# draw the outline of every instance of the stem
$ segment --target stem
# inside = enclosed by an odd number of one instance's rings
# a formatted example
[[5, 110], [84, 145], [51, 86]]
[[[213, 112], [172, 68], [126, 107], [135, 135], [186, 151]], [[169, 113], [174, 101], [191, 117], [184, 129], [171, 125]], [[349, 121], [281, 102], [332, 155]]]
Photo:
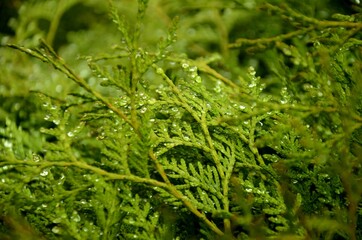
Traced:
[[358, 22], [336, 21], [321, 20], [306, 16], [295, 11], [284, 4], [282, 7], [275, 6], [271, 4], [267, 3], [263, 6], [266, 8], [276, 12], [280, 15], [286, 16], [289, 18], [291, 17], [298, 20], [303, 24], [307, 24], [310, 26], [295, 31], [273, 37], [265, 38], [253, 39], [249, 39], [241, 38], [237, 39], [235, 43], [232, 43], [227, 46], [230, 48], [239, 48], [244, 45], [255, 45], [272, 44], [276, 42], [286, 40], [294, 37], [299, 35], [303, 35], [315, 29], [332, 28], [342, 27], [347, 28], [351, 28], [362, 29], [362, 23]]

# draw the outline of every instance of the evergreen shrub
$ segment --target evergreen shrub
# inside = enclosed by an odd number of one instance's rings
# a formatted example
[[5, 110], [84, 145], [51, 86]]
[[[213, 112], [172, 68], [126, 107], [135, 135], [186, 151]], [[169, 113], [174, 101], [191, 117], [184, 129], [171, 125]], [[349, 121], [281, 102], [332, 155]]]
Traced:
[[362, 71], [361, 8], [359, 1], [231, 0], [131, 0], [125, 1], [63, 0], [29, 1], [19, 4], [18, 16], [8, 21], [14, 35], [2, 35], [0, 54], [0, 207], [0, 239], [305, 239], [362, 239], [362, 180], [361, 175], [362, 153]]

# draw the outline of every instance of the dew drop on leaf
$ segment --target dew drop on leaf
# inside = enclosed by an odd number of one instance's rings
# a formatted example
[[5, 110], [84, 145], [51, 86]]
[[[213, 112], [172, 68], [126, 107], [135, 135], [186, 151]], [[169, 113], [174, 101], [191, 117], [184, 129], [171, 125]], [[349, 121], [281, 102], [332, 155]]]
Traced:
[[191, 67], [190, 67], [189, 71], [192, 72], [196, 72], [197, 71], [197, 67], [195, 66]]
[[44, 170], [39, 174], [44, 177], [48, 175], [49, 173], [49, 171], [48, 170]]
[[287, 102], [287, 100], [285, 99], [283, 99], [279, 102], [282, 104], [286, 104]]
[[40, 157], [38, 155], [34, 154], [33, 155], [33, 161], [35, 162], [39, 162], [40, 161]]
[[79, 222], [81, 219], [79, 215], [76, 211], [73, 211], [71, 218], [71, 220], [75, 222]]
[[61, 233], [61, 228], [57, 226], [56, 226], [52, 228], [52, 232], [57, 234]]
[[148, 110], [147, 109], [146, 107], [143, 107], [140, 109], [140, 113], [144, 113]]
[[252, 88], [256, 86], [256, 83], [253, 82], [249, 84], [248, 87]]
[[189, 67], [189, 64], [185, 62], [184, 63], [183, 62], [181, 66], [183, 66], [181, 67], [185, 69]]
[[157, 68], [156, 73], [159, 74], [163, 74], [163, 72], [164, 72], [162, 68]]
[[250, 66], [248, 69], [248, 71], [251, 76], [255, 76], [256, 72], [254, 68], [255, 67]]
[[5, 148], [13, 149], [12, 148], [13, 145], [12, 142], [5, 140], [3, 142]]

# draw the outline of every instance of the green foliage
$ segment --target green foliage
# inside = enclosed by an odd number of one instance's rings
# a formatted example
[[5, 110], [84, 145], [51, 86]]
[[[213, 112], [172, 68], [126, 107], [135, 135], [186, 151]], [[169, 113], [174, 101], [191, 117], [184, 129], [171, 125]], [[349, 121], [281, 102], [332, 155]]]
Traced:
[[[361, 181], [362, 138], [361, 27], [361, 8], [357, 3], [342, 12], [329, 6], [330, 1], [218, 1], [169, 1], [165, 0], [109, 1], [109, 5], [95, 1], [29, 1], [19, 8], [19, 18], [9, 21], [16, 34], [4, 38], [1, 54], [0, 96], [2, 103], [0, 121], [0, 235], [2, 239], [299, 239], [362, 239]], [[80, 19], [79, 24], [87, 22], [86, 27], [68, 33], [66, 16], [89, 10], [99, 9], [88, 22]], [[114, 25], [103, 16], [107, 11]]]

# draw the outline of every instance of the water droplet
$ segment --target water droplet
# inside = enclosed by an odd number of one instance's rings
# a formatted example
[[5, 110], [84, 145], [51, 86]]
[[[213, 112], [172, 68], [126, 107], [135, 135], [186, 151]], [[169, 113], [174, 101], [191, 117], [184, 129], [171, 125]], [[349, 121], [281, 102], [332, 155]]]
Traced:
[[44, 116], [44, 120], [48, 120], [52, 117], [51, 116], [50, 114], [47, 114]]
[[48, 205], [44, 203], [41, 205], [43, 208], [46, 208]]
[[1, 168], [5, 171], [9, 169], [9, 166], [4, 166]]
[[44, 170], [40, 173], [41, 177], [42, 175], [43, 177], [48, 175], [49, 173], [49, 171], [45, 169], [46, 170]]
[[251, 76], [255, 76], [256, 72], [253, 66], [250, 66], [248, 69], [248, 71]]
[[140, 109], [140, 113], [144, 113], [148, 110], [147, 109], [146, 107], [143, 107]]
[[79, 222], [81, 219], [79, 215], [76, 211], [73, 211], [71, 218], [71, 220], [75, 222]]
[[202, 78], [199, 76], [198, 75], [195, 79], [195, 80], [197, 83], [201, 83], [202, 82]]
[[185, 62], [184, 62], [181, 64], [182, 68], [187, 69], [185, 68], [189, 68], [189, 64]]
[[221, 86], [221, 82], [219, 81], [217, 81], [215, 88], [214, 86], [214, 91], [218, 93], [220, 93], [222, 91]]
[[59, 125], [60, 124], [60, 120], [58, 119], [54, 119], [53, 122], [54, 124]]
[[74, 135], [75, 134], [71, 131], [70, 131], [67, 133], [68, 137], [73, 137]]
[[61, 228], [57, 226], [56, 226], [52, 228], [52, 232], [57, 234], [61, 233]]
[[99, 140], [103, 140], [105, 137], [105, 133], [103, 132], [99, 135], [98, 135], [96, 139]]
[[249, 84], [248, 87], [252, 88], [256, 86], [256, 84], [257, 83], [253, 82]]
[[11, 149], [12, 149], [13, 144], [12, 143], [12, 142], [5, 140], [3, 141], [4, 147]]
[[190, 76], [193, 80], [194, 79], [198, 76], [197, 73], [193, 72], [194, 73], [190, 74]]
[[162, 68], [157, 68], [156, 73], [159, 74], [163, 74], [164, 72]]
[[192, 72], [197, 72], [197, 67], [195, 66], [193, 66], [189, 68], [189, 71]]
[[128, 104], [128, 100], [125, 98], [121, 98], [120, 101], [118, 101], [119, 106], [126, 106]]
[[183, 136], [184, 140], [189, 141], [190, 139], [191, 138], [187, 135], [185, 135]]
[[245, 191], [250, 193], [251, 191], [252, 193], [252, 189], [250, 188], [246, 188]]

